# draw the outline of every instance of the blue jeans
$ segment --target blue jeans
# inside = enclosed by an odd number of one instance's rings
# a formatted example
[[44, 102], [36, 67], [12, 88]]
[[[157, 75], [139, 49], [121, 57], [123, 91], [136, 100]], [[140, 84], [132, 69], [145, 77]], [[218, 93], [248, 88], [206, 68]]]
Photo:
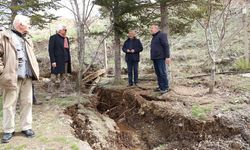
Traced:
[[165, 61], [165, 59], [157, 59], [153, 60], [154, 67], [156, 75], [157, 75], [158, 85], [160, 89], [160, 90], [165, 91], [163, 90], [168, 90], [169, 86], [168, 84], [167, 71]]
[[[133, 83], [136, 84], [138, 83], [138, 62], [136, 61], [127, 61], [127, 66], [128, 76], [129, 82], [128, 80], [129, 84], [129, 85], [133, 85]], [[134, 82], [133, 79], [133, 75], [134, 77]]]

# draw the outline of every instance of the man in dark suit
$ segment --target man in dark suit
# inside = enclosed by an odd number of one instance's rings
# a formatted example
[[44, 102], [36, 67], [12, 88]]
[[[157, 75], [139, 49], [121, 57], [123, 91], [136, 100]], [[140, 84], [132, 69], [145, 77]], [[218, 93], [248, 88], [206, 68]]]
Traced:
[[51, 79], [52, 81], [50, 85], [49, 86], [49, 92], [53, 92], [51, 91], [54, 90], [54, 87], [53, 87], [56, 82], [60, 84], [60, 90], [61, 92], [65, 92], [67, 76], [68, 73], [71, 73], [71, 59], [70, 52], [69, 41], [68, 37], [66, 37], [67, 30], [65, 25], [59, 24], [57, 27], [57, 33], [51, 36], [49, 40], [49, 45], [48, 47], [51, 65]]
[[[129, 86], [137, 85], [138, 81], [138, 64], [140, 60], [140, 54], [139, 54], [143, 49], [142, 45], [140, 40], [136, 38], [136, 34], [135, 31], [129, 31], [128, 35], [128, 39], [125, 41], [122, 49], [124, 53], [126, 53], [125, 59], [127, 63], [129, 85], [128, 83], [128, 87]], [[134, 81], [133, 78], [133, 73], [134, 75]]]
[[157, 76], [158, 84], [158, 88], [155, 89], [155, 91], [161, 91], [159, 92], [163, 94], [166, 93], [169, 89], [168, 79], [167, 77], [166, 64], [169, 65], [171, 60], [170, 57], [170, 53], [168, 41], [167, 36], [167, 34], [160, 31], [158, 25], [155, 24], [151, 26], [151, 32], [152, 36], [151, 45], [151, 49], [150, 53], [151, 55], [151, 59], [153, 62], [155, 70], [155, 72]]

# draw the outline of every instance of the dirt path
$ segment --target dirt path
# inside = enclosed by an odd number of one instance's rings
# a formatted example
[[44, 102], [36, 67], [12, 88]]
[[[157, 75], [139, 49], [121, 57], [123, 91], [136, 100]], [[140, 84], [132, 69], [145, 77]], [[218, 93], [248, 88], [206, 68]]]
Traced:
[[[50, 101], [43, 101], [44, 103], [43, 105], [35, 106], [33, 108], [33, 128], [36, 134], [35, 138], [29, 139], [23, 137], [20, 133], [20, 128], [17, 124], [16, 134], [8, 144], [0, 144], [0, 150], [49, 150], [47, 149], [54, 150], [91, 150], [87, 142], [77, 139], [74, 135], [74, 133], [70, 125], [71, 121], [69, 117], [63, 113], [64, 108], [68, 105], [72, 105], [75, 101], [74, 102], [75, 97], [69, 97], [64, 99], [53, 99]], [[45, 98], [40, 93], [38, 99], [42, 100]], [[19, 114], [17, 115], [16, 122], [18, 123]], [[0, 124], [2, 124], [2, 117], [0, 120]], [[2, 131], [0, 135], [2, 138]]]

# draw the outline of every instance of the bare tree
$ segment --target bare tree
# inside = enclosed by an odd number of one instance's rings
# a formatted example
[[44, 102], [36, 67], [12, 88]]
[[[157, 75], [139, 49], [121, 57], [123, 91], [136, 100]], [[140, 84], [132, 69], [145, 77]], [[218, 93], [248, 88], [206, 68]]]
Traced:
[[92, 0], [84, 0], [78, 1], [80, 0], [71, 0], [69, 1], [71, 6], [66, 5], [61, 3], [58, 4], [65, 8], [66, 8], [71, 11], [74, 16], [76, 26], [77, 30], [77, 35], [78, 53], [78, 76], [76, 86], [78, 94], [82, 93], [81, 92], [81, 88], [82, 74], [84, 67], [84, 61], [86, 42], [86, 30], [90, 30], [88, 28], [87, 21], [89, 18], [93, 9], [94, 5], [92, 2]]
[[227, 24], [230, 15], [230, 9], [232, 2], [232, 0], [224, 1], [221, 2], [222, 6], [222, 10], [220, 11], [219, 15], [215, 15], [214, 19], [213, 16], [213, 4], [212, 0], [208, 0], [208, 19], [207, 19], [204, 27], [207, 47], [210, 58], [212, 62], [211, 69], [211, 79], [209, 87], [209, 93], [213, 93], [216, 79], [216, 66], [217, 56], [218, 52], [224, 48], [232, 39], [234, 37], [243, 29], [243, 26], [239, 28], [232, 33], [228, 36], [226, 36], [226, 32]]
[[245, 58], [246, 62], [249, 62], [250, 60], [249, 43], [249, 40], [248, 27], [249, 29], [248, 24], [248, 18], [247, 20], [248, 14], [247, 16], [248, 2], [249, 4], [248, 0], [244, 0], [242, 3], [243, 7], [242, 5], [242, 11], [243, 19], [242, 19], [244, 27], [244, 43], [245, 47], [244, 45], [245, 51]]
[[[211, 61], [211, 75], [209, 89], [209, 93], [213, 93], [216, 79], [216, 65], [218, 52], [222, 50], [226, 45], [230, 43], [230, 42], [236, 35], [240, 33], [244, 26], [242, 26], [228, 34], [225, 33], [227, 33], [228, 21], [231, 15], [232, 0], [220, 0], [222, 1], [207, 0], [206, 3], [206, 10], [207, 16], [205, 19], [201, 20], [197, 20], [204, 30], [205, 34], [207, 50], [208, 50], [209, 57]], [[192, 13], [191, 10], [190, 13]], [[219, 8], [217, 7], [220, 6]]]
[[89, 19], [94, 7], [94, 3], [92, 3], [92, 0], [81, 0], [83, 1], [75, 0], [70, 0], [70, 6], [60, 3], [58, 4], [65, 8], [66, 8], [71, 11], [74, 17], [77, 30], [77, 34], [78, 54], [78, 76], [76, 85], [78, 94], [80, 95], [81, 94], [82, 80], [82, 76], [87, 72], [90, 67], [95, 61], [101, 49], [105, 39], [110, 35], [113, 28], [112, 26], [109, 27], [106, 33], [101, 38], [98, 42], [96, 48], [91, 47], [97, 51], [94, 52], [89, 64], [84, 66], [85, 62], [85, 52], [88, 45], [86, 39], [86, 38], [90, 33], [91, 32], [89, 28], [90, 24]]

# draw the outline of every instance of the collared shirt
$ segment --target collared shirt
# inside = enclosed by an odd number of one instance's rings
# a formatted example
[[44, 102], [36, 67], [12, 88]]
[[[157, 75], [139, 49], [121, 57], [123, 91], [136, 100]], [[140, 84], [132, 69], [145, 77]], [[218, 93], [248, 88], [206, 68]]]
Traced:
[[15, 47], [17, 51], [18, 65], [18, 69], [17, 74], [18, 72], [18, 78], [22, 78], [23, 79], [28, 77], [32, 77], [33, 75], [32, 70], [31, 72], [31, 68], [28, 58], [27, 53], [26, 46], [24, 38], [20, 37], [22, 36], [19, 32], [15, 31], [13, 31], [12, 34], [13, 41], [15, 45]]

